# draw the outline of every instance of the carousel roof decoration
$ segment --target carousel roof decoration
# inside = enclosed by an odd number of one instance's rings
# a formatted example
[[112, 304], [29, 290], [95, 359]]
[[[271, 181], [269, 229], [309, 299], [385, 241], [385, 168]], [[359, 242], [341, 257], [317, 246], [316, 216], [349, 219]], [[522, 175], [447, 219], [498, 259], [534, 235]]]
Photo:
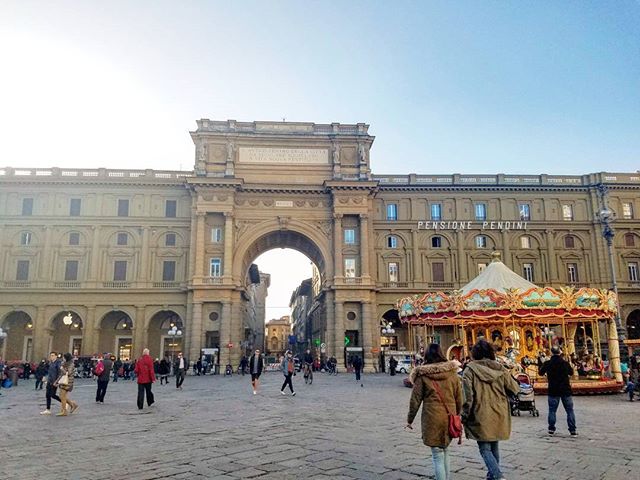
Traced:
[[492, 261], [478, 276], [460, 289], [449, 292], [429, 292], [399, 299], [396, 306], [402, 323], [456, 324], [471, 320], [489, 320], [513, 318], [525, 320], [542, 322], [552, 318], [563, 318], [567, 320], [602, 319], [614, 317], [617, 309], [616, 295], [607, 289], [563, 287], [557, 289], [549, 287], [539, 287], [518, 275], [501, 262], [499, 252], [492, 252]]

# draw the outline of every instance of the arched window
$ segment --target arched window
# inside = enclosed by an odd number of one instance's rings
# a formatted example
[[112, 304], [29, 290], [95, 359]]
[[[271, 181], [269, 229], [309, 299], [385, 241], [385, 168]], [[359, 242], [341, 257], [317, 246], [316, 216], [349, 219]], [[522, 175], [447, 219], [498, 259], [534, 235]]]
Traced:
[[632, 233], [626, 233], [624, 236], [624, 243], [626, 247], [635, 247], [635, 235]]
[[431, 238], [431, 242], [432, 248], [441, 248], [442, 246], [442, 237], [438, 236], [434, 236]]
[[487, 248], [487, 237], [484, 235], [476, 235], [475, 240], [476, 248]]
[[389, 235], [387, 238], [387, 247], [390, 248], [394, 249], [397, 248], [397, 237], [393, 235]]
[[564, 240], [565, 248], [570, 249], [576, 248], [575, 247], [575, 237], [572, 235], [566, 235], [564, 238]]

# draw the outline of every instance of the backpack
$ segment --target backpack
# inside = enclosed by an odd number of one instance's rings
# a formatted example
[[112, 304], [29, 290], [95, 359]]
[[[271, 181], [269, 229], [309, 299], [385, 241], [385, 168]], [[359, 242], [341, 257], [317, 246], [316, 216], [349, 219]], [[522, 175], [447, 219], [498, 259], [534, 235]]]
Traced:
[[97, 376], [99, 376], [104, 372], [105, 366], [104, 368], [104, 364], [101, 360], [96, 366], [94, 370], [94, 374]]

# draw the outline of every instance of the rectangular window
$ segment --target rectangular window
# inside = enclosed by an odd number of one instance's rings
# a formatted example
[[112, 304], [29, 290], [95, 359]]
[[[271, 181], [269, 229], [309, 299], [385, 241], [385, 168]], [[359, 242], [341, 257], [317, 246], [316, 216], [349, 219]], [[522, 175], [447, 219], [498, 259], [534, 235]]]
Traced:
[[435, 262], [431, 264], [432, 270], [432, 281], [437, 282], [444, 282], [444, 263], [440, 262]]
[[31, 216], [33, 212], [33, 198], [23, 198], [22, 205], [22, 215], [25, 216]]
[[355, 278], [356, 276], [356, 262], [355, 258], [345, 258], [344, 263], [344, 276], [347, 278]]
[[635, 245], [635, 235], [632, 233], [628, 233], [624, 235], [625, 246], [628, 247], [634, 247]]
[[479, 235], [475, 237], [476, 245], [477, 248], [486, 248], [487, 246], [487, 237], [483, 235]]
[[117, 216], [121, 217], [125, 217], [129, 216], [129, 200], [127, 199], [119, 199], [118, 201], [118, 205]]
[[222, 229], [219, 227], [213, 227], [211, 231], [211, 242], [214, 243], [221, 243], [223, 239], [222, 233]]
[[127, 261], [114, 261], [114, 274], [113, 281], [127, 281]]
[[431, 240], [432, 248], [441, 248], [442, 244], [442, 238], [439, 236], [433, 236]]
[[68, 240], [69, 245], [79, 245], [80, 241], [80, 236], [79, 232], [72, 232], [70, 233], [69, 234], [69, 242]]
[[397, 204], [388, 204], [387, 207], [387, 220], [393, 220], [393, 221], [397, 220]]
[[577, 264], [573, 263], [569, 263], [568, 265], [567, 263], [567, 274], [568, 282], [571, 283], [578, 283], [579, 279], [578, 278], [578, 269]]
[[70, 208], [69, 212], [70, 216], [80, 216], [81, 210], [81, 199], [77, 198], [72, 198], [70, 201]]
[[572, 205], [564, 204], [562, 207], [563, 220], [565, 221], [569, 221], [573, 220], [573, 207]]
[[32, 238], [32, 234], [29, 232], [22, 232], [20, 236], [20, 244], [24, 246], [30, 245], [31, 243]]
[[487, 263], [478, 263], [477, 266], [477, 270], [478, 274], [482, 273], [487, 266]]
[[623, 208], [623, 218], [626, 219], [632, 219], [634, 218], [633, 211], [633, 205], [634, 204], [626, 202], [622, 204]]
[[638, 270], [638, 263], [636, 262], [630, 262], [628, 264], [629, 280], [632, 282], [637, 282], [639, 281]]
[[175, 277], [176, 263], [175, 261], [163, 261], [163, 275], [162, 280], [166, 282], [171, 282], [175, 281]]
[[391, 235], [387, 237], [387, 244], [388, 248], [392, 248], [393, 249], [397, 248], [397, 237], [392, 235]]
[[126, 246], [128, 243], [128, 234], [125, 232], [121, 232], [117, 234], [117, 245], [122, 246]]
[[64, 281], [77, 281], [78, 277], [78, 268], [79, 262], [76, 260], [68, 260], [65, 264], [65, 272]]
[[482, 221], [486, 220], [486, 204], [482, 203], [478, 203], [476, 204], [475, 205], [475, 219], [478, 220], [482, 220]]
[[219, 258], [211, 258], [210, 263], [210, 277], [220, 277], [221, 275], [221, 259]]
[[531, 239], [530, 237], [525, 235], [520, 237], [521, 248], [524, 249], [530, 249], [531, 247]]
[[29, 281], [29, 267], [30, 263], [29, 260], [18, 260], [17, 264], [16, 279], [18, 281]]
[[389, 282], [398, 282], [399, 274], [398, 263], [394, 262], [392, 262], [388, 264], [388, 268]]
[[355, 244], [355, 230], [353, 229], [344, 229], [344, 243], [347, 244]]
[[176, 217], [177, 209], [177, 201], [175, 200], [166, 200], [165, 207], [165, 217], [170, 218], [174, 218]]
[[441, 204], [432, 204], [431, 207], [431, 220], [436, 221], [440, 221], [442, 218], [442, 211]]
[[165, 236], [165, 246], [176, 246], [176, 234], [174, 233], [167, 233]]
[[533, 264], [528, 263], [524, 263], [523, 266], [523, 276], [526, 280], [530, 282], [534, 282], [534, 275]]
[[520, 220], [523, 221], [529, 221], [531, 220], [530, 211], [530, 205], [528, 204], [520, 204], [519, 207], [519, 212]]

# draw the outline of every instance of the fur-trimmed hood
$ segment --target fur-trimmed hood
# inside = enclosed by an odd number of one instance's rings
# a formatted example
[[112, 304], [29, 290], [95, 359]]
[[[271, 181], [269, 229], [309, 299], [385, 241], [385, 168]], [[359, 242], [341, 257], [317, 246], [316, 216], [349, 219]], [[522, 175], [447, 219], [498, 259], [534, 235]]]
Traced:
[[446, 361], [431, 364], [427, 364], [416, 367], [413, 369], [410, 375], [410, 380], [413, 384], [418, 376], [425, 376], [434, 380], [442, 380], [457, 373], [458, 367], [458, 363], [453, 361]]

